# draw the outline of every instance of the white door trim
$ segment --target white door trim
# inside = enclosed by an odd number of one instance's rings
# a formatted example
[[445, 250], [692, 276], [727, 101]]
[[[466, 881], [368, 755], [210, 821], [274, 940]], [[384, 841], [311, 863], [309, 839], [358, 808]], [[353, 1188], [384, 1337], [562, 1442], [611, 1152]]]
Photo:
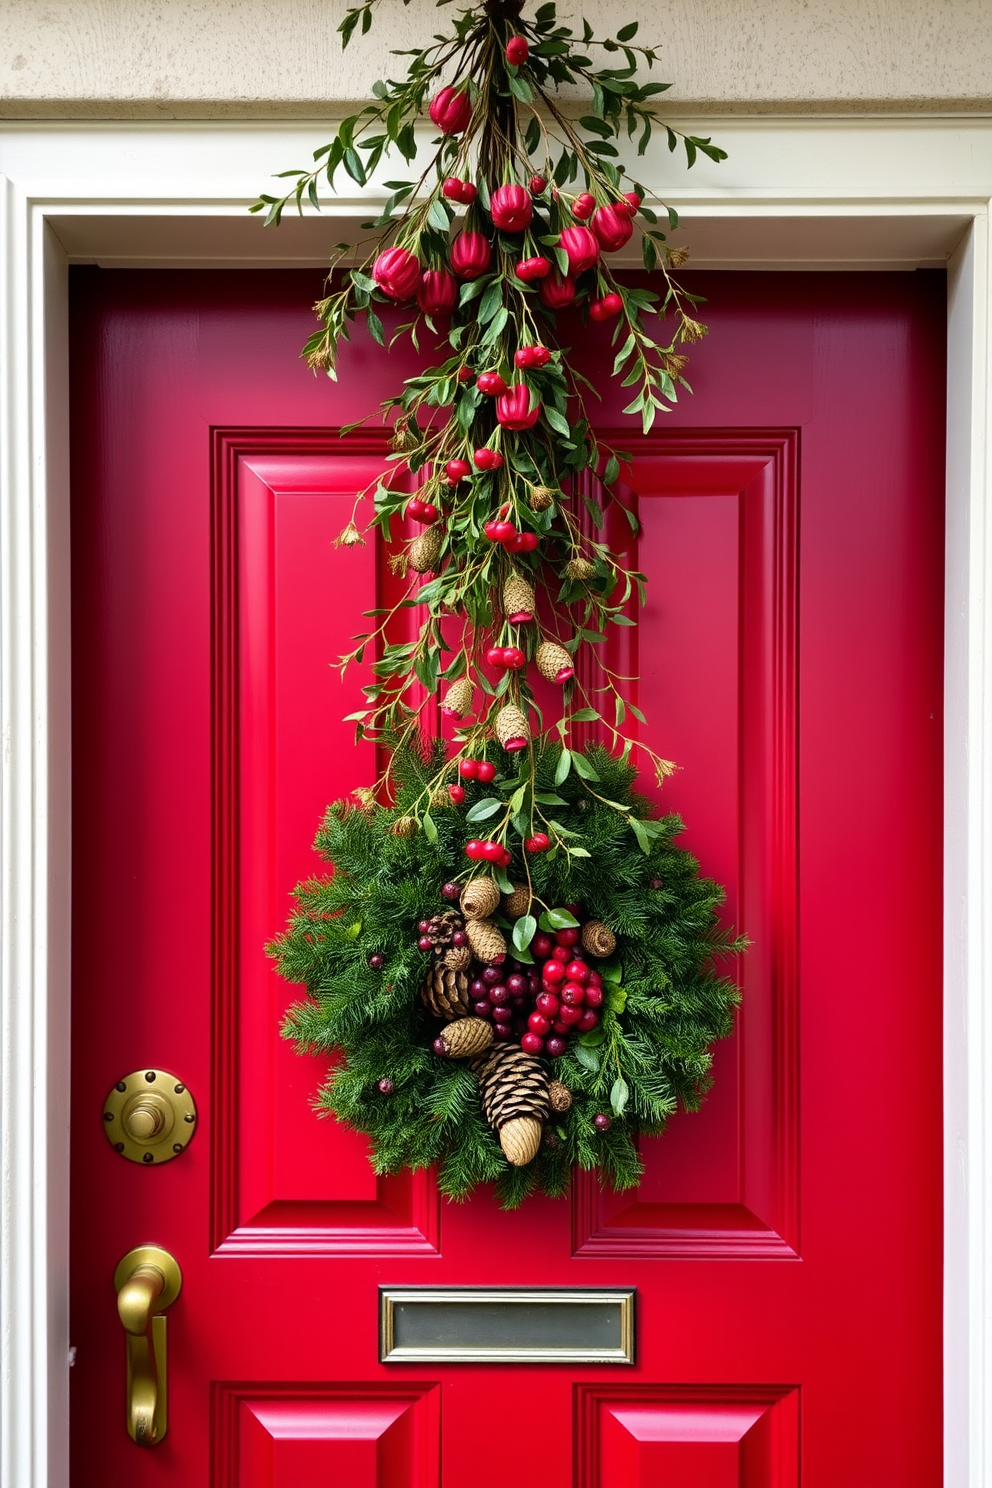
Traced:
[[[0, 1482], [4, 1488], [65, 1488], [68, 1414], [69, 738], [67, 265], [72, 261], [143, 265], [278, 265], [322, 262], [323, 247], [368, 215], [374, 195], [333, 201], [334, 225], [299, 224], [266, 233], [243, 210], [273, 171], [304, 161], [328, 133], [327, 121], [266, 124], [16, 124], [0, 127], [0, 1083]], [[904, 267], [949, 262], [949, 312], [945, 838], [945, 1488], [985, 1488], [992, 1478], [992, 1098], [992, 1019], [984, 1006], [992, 985], [992, 529], [988, 509], [992, 441], [989, 210], [992, 193], [992, 119], [886, 117], [875, 119], [714, 118], [686, 121], [729, 147], [730, 161], [682, 176], [662, 153], [645, 160], [644, 182], [678, 198], [699, 265], [763, 268]], [[878, 1245], [912, 1243], [912, 1236], [877, 1236]]]

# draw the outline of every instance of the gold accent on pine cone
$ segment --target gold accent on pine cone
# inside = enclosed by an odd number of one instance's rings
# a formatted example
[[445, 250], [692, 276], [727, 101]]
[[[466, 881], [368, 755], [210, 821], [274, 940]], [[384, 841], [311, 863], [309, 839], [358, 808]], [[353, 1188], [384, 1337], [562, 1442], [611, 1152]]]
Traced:
[[587, 559], [580, 557], [574, 557], [566, 564], [565, 571], [566, 577], [573, 580], [587, 580], [593, 577], [595, 572], [594, 565]]
[[504, 748], [508, 748], [512, 742], [522, 739], [529, 742], [531, 735], [530, 727], [526, 716], [522, 710], [514, 704], [508, 704], [500, 709], [495, 721], [495, 730], [497, 738]]
[[449, 1023], [440, 1035], [448, 1058], [469, 1058], [480, 1054], [492, 1044], [494, 1035], [491, 1024], [487, 1020], [477, 1017], [472, 1016], [460, 1018]]
[[508, 918], [515, 920], [528, 913], [532, 903], [532, 891], [526, 886], [519, 886], [515, 885], [511, 894], [506, 897], [504, 908]]
[[589, 921], [582, 927], [581, 936], [581, 942], [584, 949], [592, 955], [600, 958], [604, 958], [612, 954], [616, 946], [616, 940], [614, 934], [602, 921]]
[[474, 689], [471, 681], [468, 677], [459, 679], [452, 683], [444, 697], [442, 706], [443, 710], [460, 718], [472, 711], [474, 696]]
[[422, 1001], [435, 1016], [448, 1020], [460, 1019], [468, 1013], [471, 1007], [470, 980], [465, 971], [446, 968], [440, 963], [436, 963], [429, 968], [421, 993]]
[[472, 879], [461, 892], [460, 907], [466, 919], [479, 919], [490, 918], [499, 906], [501, 896], [499, 887], [494, 879], [484, 874]]
[[536, 600], [533, 586], [526, 580], [516, 574], [507, 579], [503, 589], [503, 607], [505, 615], [511, 623], [524, 624], [532, 620], [535, 612]]
[[573, 660], [565, 648], [556, 642], [544, 641], [537, 649], [535, 661], [538, 670], [543, 677], [552, 682], [557, 682], [558, 677], [562, 670], [574, 668]]
[[441, 958], [443, 965], [447, 968], [458, 971], [466, 971], [470, 965], [472, 958], [471, 949], [467, 946], [454, 946], [447, 949]]
[[536, 1155], [539, 1149], [543, 1132], [542, 1122], [532, 1117], [524, 1116], [512, 1119], [500, 1128], [498, 1134], [500, 1145], [508, 1161], [514, 1167], [525, 1167]]
[[467, 919], [465, 930], [472, 951], [480, 961], [488, 963], [508, 954], [508, 949], [505, 937], [491, 919]]
[[421, 573], [431, 571], [436, 567], [440, 554], [442, 542], [442, 530], [436, 525], [426, 529], [415, 538], [408, 549], [408, 560], [410, 567]]
[[537, 512], [547, 510], [554, 503], [557, 493], [550, 488], [543, 486], [536, 486], [531, 489], [528, 498], [528, 502], [532, 510]]
[[549, 1088], [549, 1097], [551, 1108], [555, 1113], [563, 1113], [570, 1109], [573, 1103], [572, 1092], [560, 1080], [551, 1080]]
[[402, 816], [391, 826], [391, 833], [400, 837], [407, 838], [415, 834], [419, 825], [415, 817], [410, 816]]

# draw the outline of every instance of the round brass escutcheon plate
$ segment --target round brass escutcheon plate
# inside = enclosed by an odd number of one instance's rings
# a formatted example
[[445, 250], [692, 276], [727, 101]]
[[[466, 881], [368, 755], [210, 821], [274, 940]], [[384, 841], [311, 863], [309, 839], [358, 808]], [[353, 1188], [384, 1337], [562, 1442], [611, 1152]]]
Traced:
[[117, 1153], [129, 1160], [147, 1166], [157, 1165], [168, 1161], [184, 1152], [196, 1128], [197, 1115], [194, 1101], [187, 1087], [171, 1073], [156, 1069], [141, 1069], [122, 1078], [108, 1094], [103, 1109], [103, 1122], [106, 1136]]

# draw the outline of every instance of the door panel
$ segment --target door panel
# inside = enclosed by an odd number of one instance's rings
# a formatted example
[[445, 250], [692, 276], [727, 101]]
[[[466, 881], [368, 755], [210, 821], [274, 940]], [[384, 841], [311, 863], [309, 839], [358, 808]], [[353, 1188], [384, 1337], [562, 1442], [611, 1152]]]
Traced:
[[[642, 536], [612, 513], [609, 536], [651, 580], [637, 630], [617, 630], [609, 664], [637, 675], [651, 746], [680, 765], [658, 796], [687, 820], [684, 842], [728, 889], [726, 918], [750, 934], [738, 1031], [716, 1050], [716, 1084], [703, 1110], [642, 1144], [646, 1175], [637, 1191], [613, 1196], [584, 1174], [569, 1199], [503, 1215], [485, 1192], [458, 1206], [440, 1202], [431, 1174], [373, 1177], [362, 1137], [315, 1117], [310, 1106], [331, 1055], [297, 1058], [278, 1033], [292, 990], [275, 978], [263, 944], [284, 923], [294, 882], [322, 868], [310, 845], [327, 802], [373, 780], [377, 762], [341, 717], [360, 705], [361, 667], [341, 678], [333, 665], [371, 609], [399, 596], [380, 545], [338, 550], [332, 542], [387, 452], [375, 431], [337, 437], [417, 365], [412, 352], [351, 342], [339, 384], [313, 378], [298, 360], [320, 278], [306, 273], [108, 272], [73, 270], [74, 1015], [73, 1192], [73, 1488], [125, 1478], [139, 1488], [333, 1485], [584, 1488], [837, 1488], [933, 1488], [940, 1480], [940, 821], [942, 486], [942, 281], [939, 275], [704, 275], [712, 334], [693, 357], [694, 393], [646, 440], [624, 431]], [[376, 1289], [382, 1284], [637, 1286], [638, 1342], [634, 1368], [380, 1365]], [[124, 1433], [124, 1341], [110, 1284], [119, 1257], [144, 1241], [167, 1246], [183, 1266], [184, 1291], [170, 1312], [170, 1431], [161, 1447], [140, 1451]], [[102, 1099], [121, 1075], [155, 1065], [187, 1082], [199, 1106], [198, 1132], [183, 1156], [150, 1170], [121, 1160], [101, 1132]], [[607, 332], [574, 327], [578, 362], [595, 379], [609, 351]], [[622, 426], [612, 388], [602, 403], [603, 430]]]

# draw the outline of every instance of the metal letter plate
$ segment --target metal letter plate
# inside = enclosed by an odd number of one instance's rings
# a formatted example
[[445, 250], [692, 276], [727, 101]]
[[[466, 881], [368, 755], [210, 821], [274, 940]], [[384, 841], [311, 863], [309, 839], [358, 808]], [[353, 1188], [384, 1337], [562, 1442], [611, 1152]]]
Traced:
[[380, 1287], [380, 1362], [633, 1364], [635, 1360], [635, 1288], [418, 1288]]

